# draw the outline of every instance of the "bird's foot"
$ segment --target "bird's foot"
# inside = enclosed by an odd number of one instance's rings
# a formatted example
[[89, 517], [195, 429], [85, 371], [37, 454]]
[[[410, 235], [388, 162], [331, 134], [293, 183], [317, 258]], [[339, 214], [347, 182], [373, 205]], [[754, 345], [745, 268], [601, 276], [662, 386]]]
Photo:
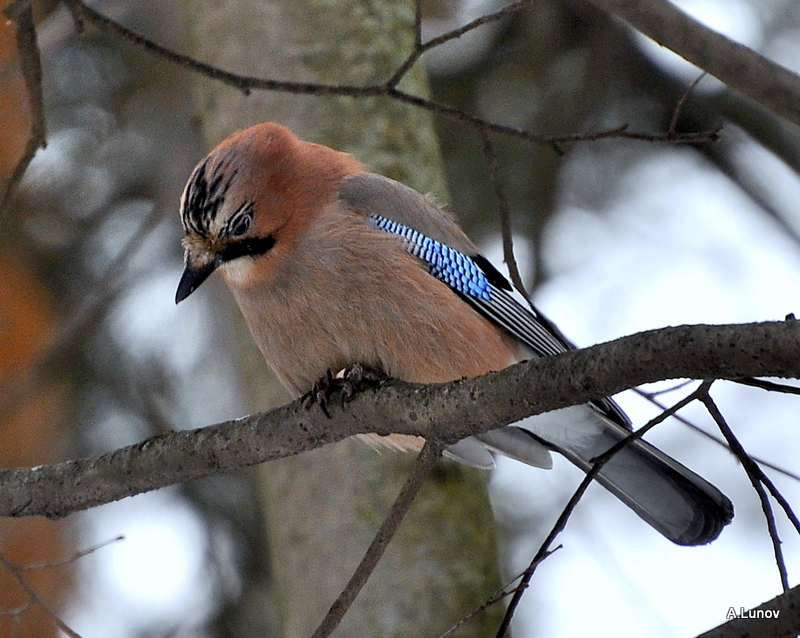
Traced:
[[388, 376], [381, 370], [365, 366], [359, 363], [355, 363], [347, 367], [337, 375], [338, 379], [340, 374], [343, 381], [341, 395], [342, 407], [353, 398], [357, 392], [370, 388], [376, 387], [388, 379]]
[[314, 404], [318, 405], [326, 417], [330, 418], [330, 414], [327, 407], [330, 396], [336, 388], [335, 380], [330, 368], [324, 376], [315, 381], [309, 393], [303, 398], [306, 409], [309, 409]]
[[335, 376], [330, 370], [313, 384], [311, 391], [305, 397], [307, 408], [316, 403], [329, 419], [330, 415], [328, 409], [329, 401], [334, 392], [339, 391], [342, 408], [348, 402], [359, 392], [371, 387], [375, 387], [388, 378], [383, 371], [365, 366], [359, 363], [354, 363], [341, 370]]

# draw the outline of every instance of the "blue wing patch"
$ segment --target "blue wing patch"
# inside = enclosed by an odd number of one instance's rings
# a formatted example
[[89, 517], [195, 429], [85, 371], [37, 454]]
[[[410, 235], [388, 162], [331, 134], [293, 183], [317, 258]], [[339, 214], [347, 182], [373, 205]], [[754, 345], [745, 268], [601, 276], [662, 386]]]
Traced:
[[[527, 303], [516, 299], [505, 287], [511, 288], [504, 280], [495, 283], [489, 279], [476, 260], [409, 227], [374, 213], [368, 218], [380, 229], [398, 236], [404, 241], [407, 250], [426, 264], [433, 275], [459, 293], [480, 313], [508, 331], [527, 345], [539, 356], [551, 355], [566, 351], [570, 347], [550, 331], [539, 318], [534, 308]], [[493, 278], [501, 277], [498, 272]]]
[[492, 300], [489, 280], [473, 259], [454, 249], [411, 228], [381, 216], [372, 214], [368, 218], [382, 230], [399, 236], [405, 240], [408, 252], [427, 264], [432, 275], [463, 295], [488, 301]]

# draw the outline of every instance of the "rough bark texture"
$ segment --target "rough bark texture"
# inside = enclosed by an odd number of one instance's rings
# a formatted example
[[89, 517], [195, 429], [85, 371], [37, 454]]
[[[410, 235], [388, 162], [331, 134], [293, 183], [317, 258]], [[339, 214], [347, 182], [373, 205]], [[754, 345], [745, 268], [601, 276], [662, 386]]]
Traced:
[[[752, 377], [779, 377], [800, 378], [800, 323], [793, 321], [719, 326], [681, 326], [640, 333], [586, 349], [522, 363], [499, 372], [442, 385], [423, 386], [393, 382], [384, 387], [357, 395], [344, 411], [332, 404], [330, 420], [318, 410], [307, 410], [299, 401], [270, 412], [197, 429], [170, 432], [101, 456], [40, 467], [0, 470], [0, 516], [44, 515], [53, 518], [160, 487], [307, 452], [363, 432], [414, 434], [448, 442], [520, 420], [527, 416], [618, 393], [626, 388], [659, 380], [676, 378], [737, 379]], [[333, 481], [323, 476], [318, 485], [334, 485]], [[264, 470], [272, 473], [272, 462]]]

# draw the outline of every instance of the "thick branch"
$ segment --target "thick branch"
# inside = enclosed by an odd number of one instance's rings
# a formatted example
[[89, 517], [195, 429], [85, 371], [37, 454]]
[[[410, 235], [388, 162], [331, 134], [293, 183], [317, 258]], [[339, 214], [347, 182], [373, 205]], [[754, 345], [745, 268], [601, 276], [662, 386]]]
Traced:
[[714, 326], [703, 325], [674, 327], [640, 333], [596, 346], [522, 364], [475, 379], [465, 379], [447, 385], [422, 386], [393, 381], [377, 391], [360, 394], [343, 410], [332, 410], [330, 420], [317, 409], [306, 409], [299, 401], [276, 410], [194, 430], [167, 433], [102, 456], [29, 469], [0, 470], [0, 516], [43, 515], [54, 518], [156, 488], [303, 452], [363, 432], [418, 434], [447, 444], [472, 434], [514, 422], [531, 415], [610, 395], [640, 384], [669, 378], [732, 379], [763, 376], [800, 378], [800, 322], [792, 321]]
[[697, 21], [666, 0], [589, 0], [594, 4], [604, 10], [619, 17], [636, 29], [719, 79], [734, 90], [752, 99], [795, 124], [800, 124], [800, 76], [775, 63], [749, 48], [732, 40]]

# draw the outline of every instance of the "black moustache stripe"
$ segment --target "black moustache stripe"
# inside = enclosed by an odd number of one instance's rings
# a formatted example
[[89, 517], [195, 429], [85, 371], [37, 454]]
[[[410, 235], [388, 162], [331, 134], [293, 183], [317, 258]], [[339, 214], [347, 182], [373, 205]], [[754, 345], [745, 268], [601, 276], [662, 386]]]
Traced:
[[267, 253], [274, 245], [276, 240], [271, 236], [265, 237], [252, 237], [228, 244], [219, 254], [221, 261], [226, 262], [245, 256], [255, 257]]

